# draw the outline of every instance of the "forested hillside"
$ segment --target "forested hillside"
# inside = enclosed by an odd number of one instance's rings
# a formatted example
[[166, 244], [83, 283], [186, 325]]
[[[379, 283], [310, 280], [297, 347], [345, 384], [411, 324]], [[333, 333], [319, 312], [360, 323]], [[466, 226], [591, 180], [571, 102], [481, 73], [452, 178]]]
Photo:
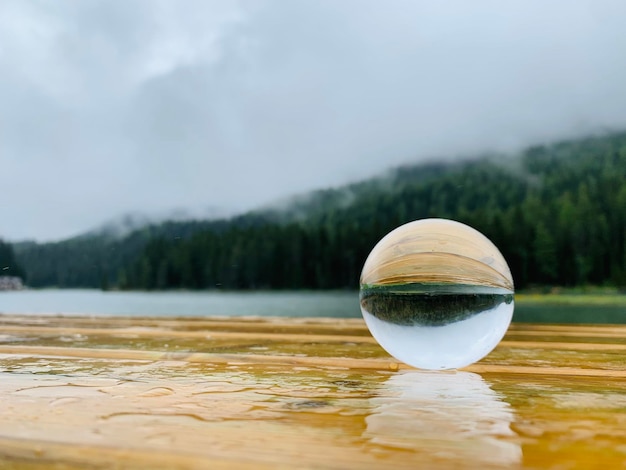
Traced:
[[23, 278], [25, 276], [22, 268], [17, 262], [15, 258], [13, 247], [9, 244], [0, 239], [0, 276], [7, 276]]
[[483, 158], [449, 164], [423, 164], [399, 168], [377, 179], [303, 196], [281, 210], [257, 211], [228, 220], [187, 223], [171, 223], [139, 230], [120, 240], [86, 237], [46, 245], [22, 244], [15, 246], [19, 262], [24, 266], [30, 286], [116, 287], [129, 289], [206, 288], [248, 289], [357, 288], [361, 266], [374, 244], [389, 231], [402, 223], [425, 217], [443, 217], [462, 221], [483, 232], [500, 248], [510, 265], [517, 288], [533, 285], [626, 285], [626, 132], [611, 135], [532, 147], [516, 156]]
[[112, 237], [107, 233], [91, 233], [59, 242], [40, 244], [29, 242], [15, 243], [14, 247], [17, 259], [25, 269], [28, 285], [32, 287], [102, 287], [115, 286], [119, 272], [126, 266], [134, 262], [141, 254], [147, 242], [154, 238], [164, 238], [172, 240], [181, 240], [201, 230], [209, 229], [216, 230], [228, 222], [194, 222], [181, 223], [169, 222], [154, 226], [147, 226], [121, 238]]

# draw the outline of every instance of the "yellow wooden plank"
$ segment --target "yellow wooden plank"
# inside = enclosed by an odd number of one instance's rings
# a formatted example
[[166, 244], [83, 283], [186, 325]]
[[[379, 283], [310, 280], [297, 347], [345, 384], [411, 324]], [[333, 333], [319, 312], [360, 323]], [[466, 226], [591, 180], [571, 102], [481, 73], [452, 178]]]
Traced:
[[[104, 329], [100, 328], [69, 328], [29, 326], [1, 326], [0, 331], [5, 333], [40, 336], [60, 334], [67, 335], [95, 335], [145, 337], [152, 338], [167, 337], [172, 339], [181, 338], [205, 339], [210, 338], [270, 340], [280, 340], [285, 339], [285, 333], [247, 332], [229, 332], [208, 330], [198, 331], [179, 331], [163, 329], [113, 328]], [[288, 340], [294, 342], [356, 342], [375, 343], [375, 339], [370, 336], [351, 336], [308, 334], [304, 333], [298, 334], [290, 333]]]
[[530, 341], [518, 341], [504, 340], [500, 343], [502, 347], [519, 348], [533, 348], [571, 350], [613, 351], [626, 351], [626, 344], [604, 343], [591, 343], [569, 342], [552, 342]]
[[392, 359], [373, 342], [361, 320], [277, 319], [152, 319], [28, 316], [0, 316], [0, 468], [329, 468], [415, 468], [442, 469], [507, 468], [551, 469], [626, 468], [626, 395], [625, 328], [551, 325], [513, 325], [507, 338], [488, 357], [462, 371], [428, 372], [415, 370]]

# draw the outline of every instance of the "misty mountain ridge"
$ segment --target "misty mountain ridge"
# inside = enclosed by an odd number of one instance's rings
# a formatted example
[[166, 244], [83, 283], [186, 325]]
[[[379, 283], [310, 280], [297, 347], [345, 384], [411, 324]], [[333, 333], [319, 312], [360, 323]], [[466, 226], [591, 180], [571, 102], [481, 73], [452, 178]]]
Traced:
[[[135, 232], [146, 229], [160, 233], [159, 226], [167, 226], [170, 231], [179, 224], [183, 227], [194, 225], [201, 229], [206, 225], [214, 222], [218, 225], [231, 221], [237, 224], [245, 225], [266, 222], [282, 223], [305, 220], [312, 217], [318, 217], [330, 208], [334, 210], [348, 208], [359, 198], [373, 192], [382, 193], [393, 190], [404, 184], [424, 183], [435, 179], [444, 173], [457, 170], [478, 161], [483, 161], [512, 170], [522, 176], [522, 172], [518, 159], [511, 155], [491, 153], [485, 153], [481, 155], [454, 159], [429, 159], [414, 163], [407, 163], [387, 170], [381, 174], [367, 179], [335, 187], [330, 187], [284, 197], [248, 211], [235, 212], [214, 206], [208, 206], [201, 208], [177, 208], [150, 212], [138, 210], [130, 211], [110, 219], [83, 233], [61, 239], [41, 242], [30, 240], [18, 240], [12, 244], [18, 247], [62, 243], [73, 240], [98, 239], [109, 241], [121, 240]], [[532, 179], [527, 173], [525, 177]]]
[[[27, 273], [27, 283], [33, 287], [96, 287], [109, 282], [102, 280], [117, 276], [119, 268], [137, 257], [145, 245], [152, 239], [183, 240], [205, 231], [220, 233], [236, 228], [242, 231], [273, 224], [301, 223], [324, 220], [329, 212], [348, 211], [361, 199], [391, 192], [407, 184], [430, 181], [447, 172], [452, 172], [475, 161], [475, 160], [456, 162], [440, 162], [420, 163], [393, 168], [376, 177], [339, 187], [322, 189], [287, 197], [253, 210], [229, 217], [219, 217], [220, 210], [212, 208], [208, 212], [217, 216], [203, 219], [197, 217], [198, 212], [179, 210], [156, 214], [134, 211], [110, 220], [87, 232], [62, 240], [47, 242], [24, 241], [12, 243], [16, 257]], [[64, 270], [68, 263], [74, 265], [74, 269]]]
[[175, 222], [190, 223], [194, 221], [206, 221], [220, 219], [224, 218], [228, 216], [228, 211], [213, 207], [206, 207], [206, 208], [193, 210], [189, 209], [177, 208], [171, 210], [147, 213], [139, 211], [128, 212], [105, 222], [99, 226], [85, 233], [77, 236], [91, 238], [101, 237], [111, 240], [120, 240], [134, 232], [145, 228], [149, 226], [157, 226], [164, 223], [171, 222]]
[[268, 206], [231, 217], [206, 220], [152, 222], [149, 218], [128, 216], [89, 235], [49, 244], [25, 243], [14, 245], [16, 257], [26, 272], [30, 286], [152, 288], [210, 288], [219, 285], [228, 288], [354, 288], [363, 261], [374, 244], [391, 229], [406, 222], [425, 217], [450, 218], [465, 222], [486, 234], [501, 250], [510, 264], [518, 285], [533, 283], [556, 283], [566, 285], [626, 281], [626, 256], [623, 237], [626, 212], [626, 132], [533, 146], [513, 156], [488, 155], [460, 161], [409, 164], [391, 169], [380, 176], [336, 188], [323, 189], [285, 199]]
[[442, 161], [434, 159], [413, 163], [409, 163], [391, 168], [379, 175], [363, 180], [335, 187], [330, 187], [299, 194], [288, 196], [243, 214], [244, 217], [253, 216], [271, 221], [284, 223], [293, 222], [300, 222], [321, 217], [330, 210], [334, 211], [348, 209], [358, 203], [360, 199], [372, 194], [381, 194], [392, 192], [405, 185], [424, 184], [434, 180], [447, 173], [452, 173], [479, 162], [491, 163], [495, 166], [502, 166], [506, 168], [512, 168], [508, 156], [501, 154], [485, 154], [462, 159], [452, 160], [446, 159]]

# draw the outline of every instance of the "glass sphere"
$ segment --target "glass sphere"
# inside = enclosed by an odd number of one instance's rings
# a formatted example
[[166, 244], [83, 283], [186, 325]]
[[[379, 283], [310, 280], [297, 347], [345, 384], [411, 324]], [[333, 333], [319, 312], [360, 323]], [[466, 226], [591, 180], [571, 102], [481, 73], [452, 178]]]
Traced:
[[514, 309], [512, 276], [505, 260], [495, 245], [477, 230], [456, 221], [441, 219], [424, 219], [402, 225], [388, 234], [373, 248], [364, 265], [360, 281], [360, 301], [362, 314], [372, 335], [385, 350], [400, 361], [420, 369], [451, 369], [464, 367], [481, 359], [494, 349], [504, 335], [511, 321]]

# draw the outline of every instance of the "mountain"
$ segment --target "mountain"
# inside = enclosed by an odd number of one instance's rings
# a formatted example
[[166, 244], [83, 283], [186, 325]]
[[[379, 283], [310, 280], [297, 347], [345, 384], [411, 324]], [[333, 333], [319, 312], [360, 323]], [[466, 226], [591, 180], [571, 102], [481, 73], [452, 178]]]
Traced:
[[16, 244], [14, 250], [31, 286], [88, 287], [111, 287], [142, 289], [187, 288], [356, 288], [362, 263], [375, 243], [393, 228], [408, 221], [426, 217], [445, 217], [465, 222], [483, 232], [499, 247], [510, 264], [517, 286], [605, 284], [626, 286], [626, 132], [534, 146], [510, 157], [484, 156], [454, 163], [422, 163], [396, 168], [379, 177], [341, 187], [316, 191], [231, 218], [151, 224], [132, 230], [132, 222], [128, 224], [130, 232], [107, 230], [51, 244]]
[[112, 240], [121, 239], [131, 234], [131, 233], [158, 222], [144, 213], [135, 212], [137, 213], [128, 213], [108, 221], [84, 234], [79, 236], [85, 238], [96, 238], [100, 237]]
[[143, 212], [129, 212], [118, 217], [114, 218], [87, 232], [79, 236], [88, 238], [101, 237], [111, 239], [121, 239], [135, 232], [150, 226], [157, 226], [164, 223], [171, 222], [179, 222], [186, 223], [201, 220], [215, 220], [223, 218], [228, 214], [224, 211], [214, 207], [208, 207], [201, 210], [194, 211], [183, 209], [175, 209], [170, 211], [149, 213]]

